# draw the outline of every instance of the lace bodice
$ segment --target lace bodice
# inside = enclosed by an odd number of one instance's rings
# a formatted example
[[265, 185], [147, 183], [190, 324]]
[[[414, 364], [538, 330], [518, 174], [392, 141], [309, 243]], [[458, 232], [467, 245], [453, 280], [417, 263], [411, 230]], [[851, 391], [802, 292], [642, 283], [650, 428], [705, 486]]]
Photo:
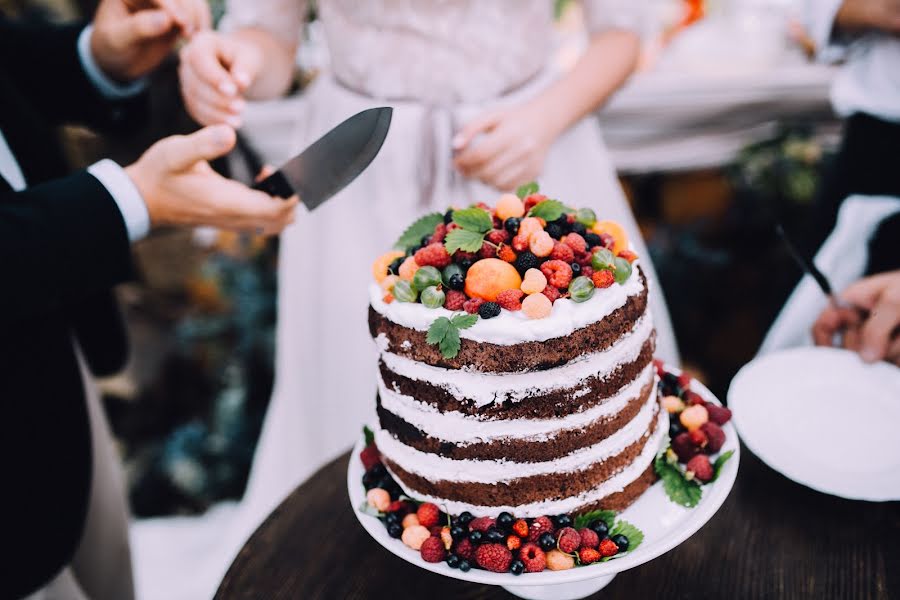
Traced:
[[[553, 0], [320, 0], [317, 4], [327, 43], [333, 75], [343, 85], [371, 96], [388, 99], [413, 99], [439, 104], [481, 101], [499, 96], [531, 79], [547, 62], [553, 46]], [[227, 28], [257, 27], [269, 30], [286, 41], [297, 44], [308, 7], [306, 0], [227, 0]], [[635, 28], [639, 15], [639, 6], [646, 0], [583, 0], [585, 21], [589, 30], [596, 31], [611, 27]]]

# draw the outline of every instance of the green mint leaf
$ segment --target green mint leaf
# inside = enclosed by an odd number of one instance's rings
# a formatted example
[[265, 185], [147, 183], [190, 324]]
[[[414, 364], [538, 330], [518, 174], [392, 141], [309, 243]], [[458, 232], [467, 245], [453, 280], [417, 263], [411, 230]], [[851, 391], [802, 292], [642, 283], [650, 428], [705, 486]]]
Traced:
[[478, 314], [457, 314], [451, 318], [451, 323], [459, 329], [466, 329], [474, 325], [478, 320]]
[[493, 228], [493, 221], [489, 213], [482, 208], [472, 207], [473, 208], [462, 209], [454, 211], [452, 215], [453, 221], [462, 228], [469, 231], [479, 233], [485, 233]]
[[657, 473], [663, 481], [664, 489], [669, 498], [677, 504], [690, 508], [696, 506], [699, 502], [702, 495], [702, 490], [696, 480], [687, 480], [682, 472], [677, 466], [668, 464], [665, 459], [665, 453], [661, 453], [656, 459], [655, 464], [655, 469]]
[[469, 252], [478, 252], [482, 247], [484, 239], [484, 233], [479, 233], [463, 229], [455, 229], [447, 234], [445, 238], [445, 247], [447, 251], [451, 255], [458, 250]]
[[549, 223], [558, 219], [565, 213], [565, 206], [560, 202], [556, 200], [545, 200], [535, 205], [529, 212], [528, 215], [532, 217], [537, 217], [542, 218]]
[[718, 478], [724, 466], [734, 453], [734, 450], [729, 450], [719, 455], [713, 465], [713, 476], [712, 481], [716, 481]]
[[576, 529], [581, 529], [588, 526], [593, 521], [599, 519], [603, 520], [609, 528], [613, 528], [615, 520], [616, 512], [609, 510], [595, 510], [575, 516], [573, 527]]
[[428, 344], [435, 345], [440, 343], [444, 338], [451, 325], [451, 321], [446, 317], [439, 317], [433, 321], [428, 330], [426, 337], [426, 341]]
[[629, 540], [628, 551], [630, 552], [636, 549], [642, 542], [644, 538], [644, 535], [642, 531], [634, 525], [626, 521], [618, 521], [609, 533], [610, 537], [620, 534], [625, 536]]
[[443, 221], [443, 215], [440, 213], [431, 213], [420, 218], [410, 225], [402, 234], [395, 244], [395, 248], [400, 250], [407, 251], [411, 248], [421, 243], [421, 239], [426, 235], [432, 234], [436, 226]]
[[527, 196], [539, 192], [539, 187], [537, 183], [532, 181], [519, 187], [516, 191], [516, 195], [521, 199], [523, 199]]
[[367, 446], [371, 445], [374, 441], [374, 434], [372, 430], [368, 426], [364, 426], [363, 431], [364, 435], [365, 445]]
[[439, 345], [440, 352], [444, 358], [452, 359], [457, 356], [461, 343], [458, 329], [451, 324]]

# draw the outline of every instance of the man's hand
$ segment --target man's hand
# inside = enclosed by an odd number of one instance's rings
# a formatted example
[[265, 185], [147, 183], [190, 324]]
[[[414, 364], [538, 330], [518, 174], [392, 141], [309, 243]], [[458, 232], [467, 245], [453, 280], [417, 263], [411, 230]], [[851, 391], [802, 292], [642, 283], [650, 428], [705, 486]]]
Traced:
[[208, 6], [204, 0], [101, 0], [94, 18], [91, 40], [91, 51], [98, 65], [111, 79], [127, 82], [145, 75], [156, 68], [172, 50], [177, 40], [183, 36], [188, 37], [197, 31], [209, 28], [211, 20]]
[[213, 171], [207, 161], [225, 154], [235, 145], [235, 133], [229, 126], [218, 125], [209, 127], [187, 136], [174, 136], [161, 140], [149, 148], [138, 161], [125, 169], [137, 187], [146, 203], [152, 225], [209, 225], [231, 230], [277, 234], [293, 221], [298, 198], [294, 197], [286, 201], [249, 188], [242, 184], [222, 177]]
[[853, 305], [867, 311], [868, 315], [862, 315], [856, 310], [829, 306], [819, 316], [813, 327], [812, 334], [817, 345], [831, 346], [836, 334], [843, 333], [843, 347], [858, 352], [866, 362], [885, 360], [900, 365], [900, 271], [894, 271], [863, 279], [851, 285], [840, 296]]
[[900, 34], [900, 0], [844, 0], [835, 17], [835, 27], [840, 29], [849, 31], [869, 29], [879, 29], [891, 33]]

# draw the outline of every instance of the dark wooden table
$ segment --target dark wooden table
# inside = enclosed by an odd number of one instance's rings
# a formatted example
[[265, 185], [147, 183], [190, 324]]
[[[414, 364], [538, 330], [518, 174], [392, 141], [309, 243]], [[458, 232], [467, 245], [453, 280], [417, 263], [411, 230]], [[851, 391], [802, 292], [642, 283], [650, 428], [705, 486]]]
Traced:
[[[738, 478], [728, 499], [712, 520], [689, 540], [655, 560], [618, 575], [609, 586], [597, 594], [596, 598], [633, 600], [683, 598], [754, 598], [877, 599], [900, 598], [900, 503], [872, 503], [843, 500], [804, 488], [770, 469], [744, 448]], [[265, 521], [240, 552], [221, 583], [215, 599], [407, 599], [468, 599], [513, 598], [503, 588], [469, 583], [433, 574], [392, 555], [371, 539], [353, 516], [345, 484], [348, 454], [326, 466], [296, 490]], [[822, 452], [828, 452], [828, 444], [823, 439]]]

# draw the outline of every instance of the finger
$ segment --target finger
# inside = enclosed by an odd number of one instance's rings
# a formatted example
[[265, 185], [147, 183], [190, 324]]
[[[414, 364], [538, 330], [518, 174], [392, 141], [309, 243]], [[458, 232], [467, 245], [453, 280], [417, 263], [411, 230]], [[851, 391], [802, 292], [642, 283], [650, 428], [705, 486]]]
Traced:
[[843, 329], [842, 343], [844, 348], [856, 352], [860, 352], [862, 340], [861, 333], [861, 328], [858, 326], [854, 326]]
[[[151, 0], [150, 5], [155, 6], [167, 13], [175, 24], [184, 31], [188, 27], [190, 26], [191, 20], [188, 12], [181, 6], [177, 0]], [[145, 11], [140, 11], [134, 14], [138, 14]]]
[[886, 355], [889, 344], [900, 321], [900, 303], [883, 301], [875, 305], [870, 311], [869, 318], [863, 323], [861, 331], [862, 336], [860, 354], [865, 362], [873, 362], [883, 359]]
[[182, 171], [190, 168], [199, 162], [206, 161], [222, 156], [232, 149], [236, 140], [236, 135], [233, 129], [226, 125], [214, 125], [185, 136], [172, 136], [161, 141], [167, 168], [173, 171]]
[[859, 307], [871, 310], [875, 305], [880, 295], [889, 285], [893, 279], [897, 277], [897, 273], [885, 273], [880, 275], [864, 278], [850, 285], [841, 293], [841, 297], [845, 300]]
[[199, 79], [228, 97], [232, 97], [237, 94], [238, 88], [223, 62], [229, 60], [229, 49], [227, 45], [222, 45], [217, 35], [212, 33], [205, 33], [197, 36], [184, 50], [182, 54], [182, 60], [188, 62], [190, 67]]
[[259, 62], [260, 58], [257, 52], [238, 42], [233, 41], [229, 41], [229, 52], [230, 54], [229, 71], [233, 79], [238, 86], [240, 91], [246, 90], [255, 78], [259, 71], [260, 66]]
[[885, 356], [885, 360], [898, 366], [900, 366], [900, 336], [896, 336], [892, 341]]
[[276, 169], [270, 165], [264, 165], [260, 170], [255, 179], [255, 182], [259, 182], [265, 179], [274, 173]]
[[812, 330], [813, 339], [816, 345], [832, 346], [834, 342], [834, 336], [842, 331], [858, 327], [861, 322], [860, 314], [855, 310], [851, 308], [836, 307], [829, 305], [821, 313], [813, 325]]
[[154, 39], [165, 35], [170, 32], [176, 24], [169, 12], [160, 9], [142, 10], [122, 19], [120, 25], [127, 40], [132, 42], [142, 40]]
[[197, 32], [210, 29], [212, 20], [209, 5], [203, 0], [182, 0], [184, 4], [184, 10], [189, 15], [190, 23], [190, 30], [185, 30], [183, 34], [190, 36]]
[[236, 128], [240, 126], [240, 115], [246, 107], [246, 102], [243, 98], [226, 96], [218, 90], [199, 78], [190, 66], [185, 66], [179, 73], [182, 86], [182, 93], [186, 100], [196, 105], [202, 105], [218, 112], [223, 112], [235, 118], [224, 121]]
[[479, 170], [485, 168], [487, 164], [504, 151], [508, 150], [509, 140], [498, 132], [494, 132], [483, 137], [478, 144], [472, 147], [468, 147], [456, 156], [454, 163], [459, 170], [468, 176], [478, 176]]
[[489, 113], [477, 118], [465, 125], [454, 137], [451, 142], [453, 150], [459, 151], [467, 147], [478, 134], [489, 131], [495, 127], [500, 121], [500, 113]]

